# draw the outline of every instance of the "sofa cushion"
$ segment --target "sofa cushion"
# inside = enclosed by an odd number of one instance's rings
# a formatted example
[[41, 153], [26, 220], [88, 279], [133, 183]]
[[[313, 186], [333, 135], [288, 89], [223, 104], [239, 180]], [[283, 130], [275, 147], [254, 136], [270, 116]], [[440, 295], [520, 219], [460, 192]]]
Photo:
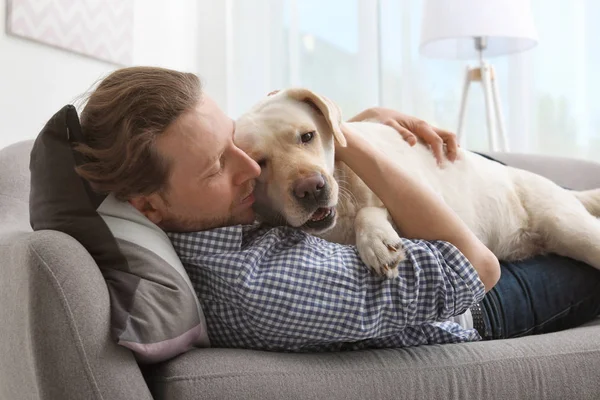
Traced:
[[193, 347], [209, 345], [203, 314], [188, 277], [165, 233], [149, 221], [130, 204], [117, 201], [114, 197], [95, 193], [88, 184], [76, 174], [74, 168], [83, 161], [80, 154], [71, 150], [75, 143], [84, 141], [77, 113], [73, 106], [67, 105], [51, 118], [35, 140], [30, 159], [31, 184], [29, 206], [31, 227], [35, 230], [50, 229], [64, 232], [79, 241], [96, 261], [106, 281], [110, 296], [112, 335], [118, 343], [133, 350], [140, 362], [155, 362], [168, 359]]
[[308, 400], [313, 399], [345, 400], [354, 399], [475, 399], [600, 399], [600, 319], [585, 326], [555, 333], [513, 339], [455, 344], [434, 345], [400, 349], [386, 349], [331, 353], [281, 353], [233, 349], [203, 349], [193, 350], [169, 362], [156, 365], [144, 370], [146, 378], [155, 399], [259, 399], [263, 400], [296, 399]]

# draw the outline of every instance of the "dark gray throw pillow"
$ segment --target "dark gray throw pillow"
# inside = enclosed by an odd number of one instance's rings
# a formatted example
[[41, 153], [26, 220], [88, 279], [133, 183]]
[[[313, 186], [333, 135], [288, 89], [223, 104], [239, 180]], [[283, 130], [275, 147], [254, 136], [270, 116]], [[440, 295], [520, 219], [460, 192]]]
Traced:
[[36, 139], [31, 154], [30, 222], [33, 230], [49, 229], [64, 232], [79, 241], [95, 260], [106, 281], [111, 303], [111, 334], [118, 343], [131, 349], [139, 362], [159, 362], [173, 357], [193, 347], [209, 345], [204, 316], [190, 281], [166, 234], [128, 203], [118, 201], [114, 197], [95, 193], [86, 181], [76, 174], [74, 168], [83, 162], [81, 155], [73, 150], [74, 143], [85, 143], [75, 106], [66, 105], [49, 120]]

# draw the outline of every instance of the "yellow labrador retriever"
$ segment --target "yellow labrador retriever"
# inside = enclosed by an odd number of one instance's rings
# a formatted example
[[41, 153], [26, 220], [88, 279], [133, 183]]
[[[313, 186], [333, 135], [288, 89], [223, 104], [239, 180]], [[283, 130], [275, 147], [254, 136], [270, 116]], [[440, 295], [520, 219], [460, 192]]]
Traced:
[[[328, 240], [344, 244], [355, 244], [363, 261], [378, 273], [390, 277], [397, 277], [397, 263], [403, 259], [404, 253], [400, 247], [401, 241], [383, 204], [346, 165], [334, 160], [334, 140], [345, 143], [340, 127], [340, 113], [338, 107], [327, 99], [305, 89], [288, 89], [266, 98], [236, 121], [235, 143], [260, 164], [262, 170], [255, 189], [255, 209], [259, 217], [266, 222], [294, 226]], [[600, 215], [600, 190], [576, 192], [565, 190], [544, 177], [523, 170], [507, 167], [470, 152], [459, 149], [458, 160], [440, 168], [428, 147], [420, 143], [411, 148], [394, 129], [382, 124], [357, 121], [348, 125], [438, 193], [478, 237], [501, 260], [517, 260], [550, 251], [580, 260], [600, 269], [600, 223], [594, 216]]]

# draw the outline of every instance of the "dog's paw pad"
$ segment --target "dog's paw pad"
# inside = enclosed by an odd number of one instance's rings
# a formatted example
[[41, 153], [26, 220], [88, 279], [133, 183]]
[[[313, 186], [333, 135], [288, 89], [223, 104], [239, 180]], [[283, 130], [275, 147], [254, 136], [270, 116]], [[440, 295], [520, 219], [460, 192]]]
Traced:
[[398, 269], [398, 264], [406, 258], [401, 242], [398, 237], [397, 240], [389, 240], [381, 238], [376, 238], [372, 237], [371, 240], [363, 240], [356, 244], [360, 255], [364, 263], [373, 269], [378, 275], [385, 276], [390, 279], [396, 278], [399, 274]]

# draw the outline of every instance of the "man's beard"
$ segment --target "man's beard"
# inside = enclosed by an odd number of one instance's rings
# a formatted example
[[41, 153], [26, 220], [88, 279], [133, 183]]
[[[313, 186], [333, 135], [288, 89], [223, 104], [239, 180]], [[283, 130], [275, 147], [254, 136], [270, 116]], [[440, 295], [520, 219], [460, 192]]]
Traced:
[[[167, 200], [163, 197], [164, 202], [168, 215], [166, 215], [159, 225], [162, 230], [169, 232], [195, 232], [241, 224], [250, 224], [254, 222], [253, 213], [251, 214], [251, 218], [242, 218], [241, 213], [235, 214], [234, 212], [236, 208], [236, 203], [231, 204], [226, 216], [207, 218], [200, 218], [195, 215], [183, 215], [176, 211]], [[244, 193], [252, 192], [254, 188], [254, 182], [250, 182], [248, 190]]]
[[194, 232], [207, 230], [222, 227], [236, 225], [240, 223], [237, 216], [230, 214], [225, 217], [216, 217], [209, 219], [200, 219], [196, 217], [185, 216], [174, 213], [170, 213], [170, 216], [161, 221], [160, 226], [162, 229], [168, 232]]

